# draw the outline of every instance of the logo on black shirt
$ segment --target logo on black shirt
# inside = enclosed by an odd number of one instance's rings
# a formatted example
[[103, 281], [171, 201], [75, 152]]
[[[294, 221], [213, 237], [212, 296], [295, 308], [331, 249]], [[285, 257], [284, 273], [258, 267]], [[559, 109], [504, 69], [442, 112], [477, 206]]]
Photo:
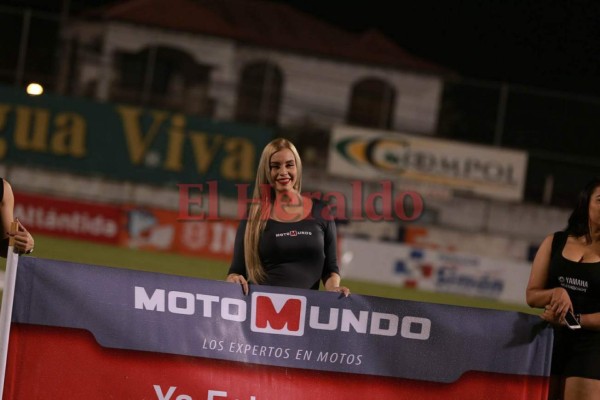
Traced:
[[302, 235], [312, 236], [312, 232], [308, 231], [305, 231], [291, 230], [291, 231], [280, 233], [275, 234], [275, 237], [294, 237]]
[[568, 288], [572, 290], [578, 291], [587, 292], [588, 286], [588, 281], [586, 280], [579, 279], [570, 277], [566, 277], [560, 276], [558, 279], [562, 287]]

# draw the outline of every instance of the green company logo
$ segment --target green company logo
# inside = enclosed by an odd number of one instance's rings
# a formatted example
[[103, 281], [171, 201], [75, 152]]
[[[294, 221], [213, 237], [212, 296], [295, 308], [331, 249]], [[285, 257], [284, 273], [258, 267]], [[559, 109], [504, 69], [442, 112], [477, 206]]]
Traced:
[[355, 137], [342, 139], [336, 143], [336, 150], [349, 162], [357, 166], [368, 165], [377, 169], [392, 173], [402, 173], [405, 171], [409, 153], [409, 143], [405, 140], [377, 138], [365, 140]]

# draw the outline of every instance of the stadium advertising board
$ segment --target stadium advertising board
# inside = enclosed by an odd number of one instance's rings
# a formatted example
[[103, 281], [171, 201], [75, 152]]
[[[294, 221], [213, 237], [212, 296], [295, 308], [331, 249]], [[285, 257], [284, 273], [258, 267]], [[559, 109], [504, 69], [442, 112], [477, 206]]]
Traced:
[[137, 207], [124, 207], [123, 211], [127, 222], [121, 236], [120, 244], [125, 247], [149, 250], [168, 251], [189, 255], [231, 261], [236, 232], [239, 221], [231, 219], [220, 218], [213, 220], [178, 220], [178, 211], [160, 210], [155, 208]]
[[344, 126], [338, 126], [333, 129], [330, 144], [328, 171], [332, 174], [354, 179], [365, 179], [375, 181], [387, 179], [405, 179], [419, 182], [436, 184], [479, 195], [508, 200], [522, 200], [527, 164], [527, 152], [509, 150], [399, 133]]
[[34, 235], [37, 233], [101, 243], [107, 243], [135, 249], [170, 252], [219, 260], [231, 260], [238, 222], [232, 219], [202, 220], [178, 220], [178, 212], [148, 207], [121, 206], [61, 198], [21, 192], [16, 192], [15, 214]]
[[521, 313], [395, 300], [354, 294], [346, 298], [334, 293], [271, 287], [253, 286], [249, 295], [243, 295], [238, 285], [222, 282], [26, 257], [19, 260], [4, 398], [33, 399], [43, 391], [45, 398], [128, 399], [229, 399], [260, 400], [285, 398], [292, 400], [344, 398], [352, 400], [375, 398], [382, 400], [413, 399], [541, 399], [546, 397], [553, 331], [536, 316]]
[[217, 121], [174, 112], [49, 95], [33, 97], [11, 87], [0, 86], [0, 160], [20, 165], [67, 171], [141, 183], [166, 184], [212, 180], [219, 180], [224, 194], [236, 194], [233, 184], [252, 181], [260, 152], [266, 143], [271, 140], [271, 131], [261, 128]]
[[119, 240], [122, 213], [120, 207], [113, 205], [63, 199], [52, 197], [18, 192], [14, 194], [17, 200], [14, 209], [14, 215], [22, 221], [25, 226], [34, 234], [38, 233], [103, 243], [118, 244]]
[[497, 259], [464, 253], [439, 251], [400, 243], [378, 242], [348, 237], [341, 240], [341, 267], [345, 278], [389, 284], [435, 292], [443, 292], [489, 298], [511, 303], [525, 305], [525, 292], [531, 267], [529, 262], [504, 259]]

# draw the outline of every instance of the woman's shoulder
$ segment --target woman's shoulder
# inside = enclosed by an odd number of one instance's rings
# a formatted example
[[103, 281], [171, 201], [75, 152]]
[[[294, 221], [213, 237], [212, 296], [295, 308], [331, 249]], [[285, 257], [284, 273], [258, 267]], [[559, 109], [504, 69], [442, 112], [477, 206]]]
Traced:
[[0, 177], [0, 202], [5, 200], [5, 196], [8, 196], [9, 202], [13, 195], [12, 188], [12, 187], [9, 182], [5, 179]]
[[321, 199], [315, 198], [311, 198], [312, 202], [312, 215], [314, 219], [325, 222], [332, 221], [335, 219], [332, 211], [329, 204]]
[[321, 208], [327, 204], [321, 199], [316, 197], [307, 197], [311, 200], [309, 201], [312, 201], [313, 207], [321, 207]]
[[328, 207], [328, 204], [322, 200], [318, 198], [311, 197], [309, 198], [312, 203], [312, 207], [313, 213], [316, 211], [320, 213], [322, 210]]
[[562, 250], [566, 243], [569, 238], [569, 233], [566, 231], [557, 231], [548, 235], [544, 240], [541, 246], [549, 250], [551, 257], [552, 257], [556, 254]]

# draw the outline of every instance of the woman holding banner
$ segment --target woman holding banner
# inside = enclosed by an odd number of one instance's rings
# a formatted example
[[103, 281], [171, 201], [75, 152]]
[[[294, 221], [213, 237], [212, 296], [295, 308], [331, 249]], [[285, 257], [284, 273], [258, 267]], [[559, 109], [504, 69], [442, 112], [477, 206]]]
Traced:
[[549, 399], [580, 400], [600, 399], [600, 178], [594, 178], [580, 193], [577, 204], [570, 216], [565, 230], [546, 237], [540, 246], [534, 260], [526, 293], [527, 303], [533, 307], [544, 308], [541, 318], [555, 326], [555, 337], [552, 360], [552, 377]]
[[346, 287], [339, 285], [341, 280], [337, 263], [337, 244], [335, 223], [326, 205], [320, 201], [301, 194], [302, 172], [301, 160], [295, 147], [289, 140], [278, 138], [266, 145], [259, 160], [252, 200], [247, 219], [240, 222], [236, 237], [232, 262], [226, 280], [241, 285], [246, 295], [249, 289], [248, 282], [261, 284], [318, 290], [322, 280], [325, 290], [341, 293], [347, 297], [351, 291]]
[[[4, 232], [1, 245], [0, 246], [0, 256], [7, 257], [8, 245], [10, 237], [14, 237], [14, 247], [17, 252], [24, 254], [28, 254], [32, 252], [34, 247], [34, 240], [32, 236], [25, 228], [18, 219], [14, 220], [13, 218], [14, 202], [14, 196], [11, 185], [4, 179], [0, 178], [0, 215], [3, 231]], [[11, 222], [17, 222], [17, 228], [16, 232], [11, 232]]]

